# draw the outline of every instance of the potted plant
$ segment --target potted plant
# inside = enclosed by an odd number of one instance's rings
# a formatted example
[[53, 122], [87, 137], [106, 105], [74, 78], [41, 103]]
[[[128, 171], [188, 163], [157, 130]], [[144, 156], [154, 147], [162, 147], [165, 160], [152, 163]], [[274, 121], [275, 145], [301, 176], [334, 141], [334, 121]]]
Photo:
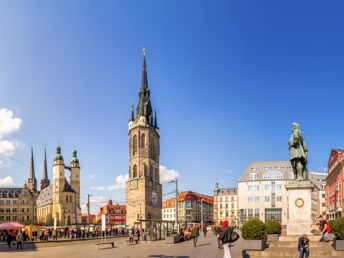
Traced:
[[169, 236], [166, 238], [166, 243], [171, 244], [178, 243], [180, 242], [180, 238], [178, 234], [173, 234]]
[[[330, 229], [334, 232], [334, 233], [336, 237], [334, 240], [333, 247], [334, 245], [335, 250], [343, 251], [344, 249], [344, 217], [341, 218], [335, 221], [334, 226], [335, 227]], [[330, 225], [331, 227], [331, 224]]]
[[249, 220], [243, 224], [242, 229], [242, 236], [244, 240], [244, 249], [249, 250], [261, 250], [265, 249], [266, 245], [266, 224], [261, 221], [262, 220], [256, 219], [251, 219]]
[[331, 230], [331, 231], [328, 235], [328, 239], [331, 241], [333, 241], [335, 238], [336, 222], [336, 220], [329, 220], [328, 223]]
[[281, 224], [277, 221], [270, 221], [266, 223], [267, 239], [267, 241], [278, 241], [281, 230]]

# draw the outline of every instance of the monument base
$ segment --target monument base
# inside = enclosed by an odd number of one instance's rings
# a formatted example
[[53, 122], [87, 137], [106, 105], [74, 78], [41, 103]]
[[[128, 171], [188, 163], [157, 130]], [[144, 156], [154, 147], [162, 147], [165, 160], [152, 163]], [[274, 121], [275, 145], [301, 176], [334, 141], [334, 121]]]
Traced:
[[309, 181], [294, 181], [284, 186], [288, 192], [288, 199], [289, 215], [287, 225], [287, 235], [294, 235], [311, 234], [312, 216], [312, 206], [311, 208], [312, 200], [312, 192], [315, 186]]

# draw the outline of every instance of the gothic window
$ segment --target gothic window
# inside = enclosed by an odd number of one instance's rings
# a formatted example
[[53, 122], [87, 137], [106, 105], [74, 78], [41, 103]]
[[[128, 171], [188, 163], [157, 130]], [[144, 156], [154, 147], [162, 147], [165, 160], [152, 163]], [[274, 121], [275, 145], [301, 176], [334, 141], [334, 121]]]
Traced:
[[154, 167], [150, 166], [150, 179], [154, 178], [154, 175], [153, 168]]
[[72, 196], [70, 196], [70, 202], [72, 202]]
[[146, 164], [144, 164], [144, 176], [147, 177], [148, 177], [148, 169]]
[[138, 145], [137, 139], [137, 135], [134, 135], [133, 140], [133, 155], [136, 155], [137, 151], [137, 143]]
[[159, 176], [158, 172], [158, 169], [155, 168], [155, 179], [158, 180], [158, 174]]
[[141, 148], [145, 148], [145, 134], [142, 134], [141, 137]]
[[136, 178], [137, 176], [137, 167], [138, 166], [134, 165], [133, 170], [133, 178]]
[[68, 202], [68, 196], [66, 196], [66, 202]]

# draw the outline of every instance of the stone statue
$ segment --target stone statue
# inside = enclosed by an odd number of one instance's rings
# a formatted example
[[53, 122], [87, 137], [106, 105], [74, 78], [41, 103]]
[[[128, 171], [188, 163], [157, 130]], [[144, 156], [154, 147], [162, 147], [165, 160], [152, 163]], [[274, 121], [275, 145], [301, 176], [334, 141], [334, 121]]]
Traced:
[[307, 166], [307, 162], [308, 150], [306, 142], [305, 142], [300, 129], [299, 124], [293, 122], [292, 127], [292, 134], [289, 143], [290, 160], [293, 168], [294, 174], [294, 179], [299, 181], [303, 181], [308, 180], [308, 171], [306, 167]]

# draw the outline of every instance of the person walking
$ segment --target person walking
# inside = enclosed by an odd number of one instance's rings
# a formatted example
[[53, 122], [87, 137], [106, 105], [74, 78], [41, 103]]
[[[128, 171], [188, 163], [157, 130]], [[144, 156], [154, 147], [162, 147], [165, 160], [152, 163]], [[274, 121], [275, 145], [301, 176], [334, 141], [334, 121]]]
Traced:
[[303, 236], [299, 238], [298, 245], [298, 249], [300, 253], [300, 258], [304, 258], [303, 257], [305, 253], [305, 257], [308, 258], [309, 256], [309, 238], [308, 240], [307, 235], [303, 235]]
[[18, 233], [16, 238], [17, 240], [17, 251], [19, 248], [20, 245], [21, 251], [23, 249], [22, 246], [23, 235], [21, 231], [18, 232], [20, 233]]
[[203, 228], [204, 237], [206, 237], [207, 233], [207, 229], [205, 225]]
[[222, 230], [222, 225], [221, 224], [217, 225], [217, 226], [215, 231], [217, 240], [218, 248], [221, 249], [222, 249], [222, 243], [220, 239], [219, 238], [220, 234], [221, 236]]
[[321, 216], [323, 215], [320, 215], [319, 218], [320, 229], [321, 233], [320, 233], [321, 235], [319, 241], [322, 242], [329, 242], [328, 237], [329, 228], [328, 225], [327, 221]]
[[7, 236], [6, 237], [6, 241], [8, 245], [9, 249], [11, 246], [11, 244], [13, 240], [13, 237], [11, 232], [8, 232]]
[[222, 242], [222, 243], [224, 250], [224, 258], [231, 258], [230, 249], [231, 239], [233, 231], [233, 228], [228, 226], [228, 221], [224, 221], [222, 225], [222, 231], [219, 237], [219, 238]]
[[191, 238], [193, 238], [193, 243], [195, 248], [196, 247], [199, 234], [199, 228], [195, 226], [195, 227], [192, 228], [191, 233]]

